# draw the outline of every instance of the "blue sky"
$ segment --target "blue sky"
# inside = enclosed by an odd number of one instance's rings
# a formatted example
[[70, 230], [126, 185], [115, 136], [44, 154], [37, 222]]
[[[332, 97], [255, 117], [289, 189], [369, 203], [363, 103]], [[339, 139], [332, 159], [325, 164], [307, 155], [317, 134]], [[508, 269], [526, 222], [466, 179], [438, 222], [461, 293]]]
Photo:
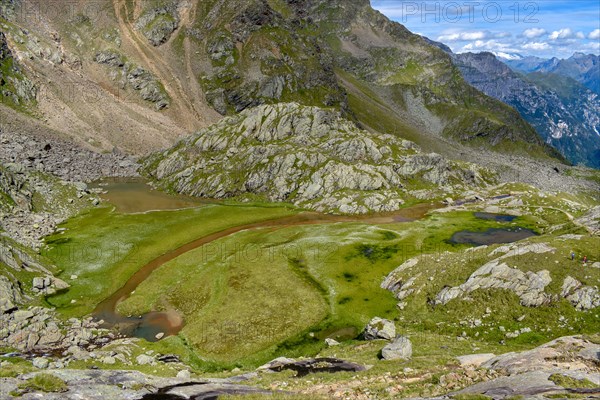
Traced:
[[517, 53], [525, 55], [566, 58], [577, 52], [600, 54], [600, 0], [543, 0], [535, 1], [499, 0], [495, 1], [475, 0], [438, 1], [430, 0], [371, 0], [372, 6], [390, 18], [401, 23], [414, 32], [444, 43], [451, 47], [454, 52], [471, 52], [490, 51], [497, 53]]

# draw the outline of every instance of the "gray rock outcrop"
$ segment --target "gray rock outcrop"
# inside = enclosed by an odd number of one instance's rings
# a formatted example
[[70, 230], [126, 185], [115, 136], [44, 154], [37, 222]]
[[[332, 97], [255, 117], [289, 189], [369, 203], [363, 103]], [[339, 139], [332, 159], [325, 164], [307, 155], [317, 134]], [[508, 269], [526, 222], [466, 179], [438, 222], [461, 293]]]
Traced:
[[98, 63], [108, 66], [111, 70], [111, 75], [113, 79], [117, 80], [123, 89], [128, 88], [135, 91], [144, 100], [154, 103], [156, 109], [161, 110], [168, 107], [170, 103], [169, 97], [159, 80], [149, 71], [139, 66], [127, 61], [123, 55], [117, 51], [109, 49], [96, 53], [94, 60]]
[[19, 304], [23, 302], [23, 297], [21, 292], [19, 288], [9, 279], [6, 276], [0, 275], [0, 314], [15, 310]]
[[[572, 336], [559, 338], [534, 349], [522, 352], [512, 352], [492, 358], [481, 365], [482, 368], [500, 372], [506, 375], [489, 381], [476, 384], [458, 392], [462, 394], [484, 394], [495, 399], [502, 399], [513, 396], [521, 396], [529, 398], [542, 398], [543, 394], [556, 395], [571, 393], [577, 393], [577, 388], [562, 387], [551, 380], [551, 376], [561, 375], [579, 381], [587, 380], [588, 384], [600, 386], [600, 377], [597, 366], [600, 361], [600, 345], [579, 336]], [[581, 396], [597, 394], [597, 390], [582, 389]]]
[[412, 345], [410, 341], [407, 337], [403, 336], [398, 336], [390, 343], [383, 347], [381, 351], [382, 358], [386, 360], [409, 360], [412, 356]]
[[490, 256], [504, 253], [503, 255], [490, 261], [478, 269], [468, 278], [466, 282], [456, 287], [445, 287], [436, 295], [435, 304], [446, 304], [453, 299], [461, 297], [477, 289], [503, 289], [510, 290], [520, 297], [522, 306], [535, 307], [552, 302], [552, 296], [544, 292], [546, 286], [552, 282], [549, 271], [543, 270], [534, 273], [530, 271], [524, 272], [519, 269], [509, 267], [507, 263], [501, 261], [508, 258], [515, 257], [531, 252], [539, 254], [555, 250], [542, 242], [523, 245], [502, 246], [491, 252]]
[[585, 286], [580, 282], [570, 276], [567, 276], [564, 281], [562, 287], [561, 296], [565, 298], [569, 301], [579, 310], [588, 310], [596, 307], [600, 307], [600, 292], [597, 287]]
[[543, 270], [536, 273], [530, 272], [524, 272], [518, 269], [512, 268], [505, 263], [500, 263], [497, 259], [486, 264], [473, 273], [466, 282], [457, 287], [447, 287], [438, 293], [435, 300], [436, 304], [446, 304], [451, 300], [462, 296], [478, 289], [502, 289], [511, 290], [520, 297], [522, 305], [530, 307], [538, 306], [549, 303], [553, 298], [544, 292], [545, 287], [552, 281], [548, 270]]
[[156, 180], [158, 185], [185, 194], [202, 197], [225, 198], [257, 194], [271, 201], [288, 202], [318, 211], [355, 214], [398, 210], [406, 198], [414, 198], [417, 192], [425, 192], [430, 198], [447, 194], [470, 185], [485, 185], [480, 169], [470, 164], [459, 164], [448, 161], [436, 154], [422, 154], [414, 144], [391, 135], [372, 133], [358, 129], [353, 123], [342, 118], [337, 112], [290, 103], [282, 103], [250, 109], [201, 131], [164, 152], [154, 154], [144, 161], [145, 171]]
[[384, 339], [389, 340], [393, 339], [396, 335], [396, 331], [394, 323], [391, 321], [377, 317], [374, 317], [367, 325], [363, 333], [364, 340], [369, 340]]
[[178, 28], [179, 22], [179, 16], [177, 8], [177, 3], [171, 2], [148, 10], [143, 13], [135, 23], [135, 28], [141, 32], [153, 46], [158, 46], [166, 42], [171, 36], [174, 31]]

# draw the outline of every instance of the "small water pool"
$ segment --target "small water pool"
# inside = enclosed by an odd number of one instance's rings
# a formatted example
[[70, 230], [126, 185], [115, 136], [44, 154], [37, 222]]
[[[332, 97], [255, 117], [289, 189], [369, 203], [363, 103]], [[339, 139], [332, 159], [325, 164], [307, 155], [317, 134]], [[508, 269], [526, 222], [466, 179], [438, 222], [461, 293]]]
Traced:
[[502, 214], [498, 214], [483, 212], [477, 212], [473, 214], [477, 218], [487, 220], [491, 220], [499, 222], [510, 222], [514, 221], [517, 217], [517, 216]]
[[104, 180], [93, 185], [93, 187], [101, 188], [107, 192], [100, 196], [103, 200], [114, 205], [119, 213], [141, 213], [150, 211], [169, 210], [198, 207], [209, 202], [201, 199], [180, 195], [171, 195], [154, 189], [142, 178], [129, 178], [125, 179], [110, 179]]
[[464, 230], [454, 233], [449, 241], [454, 244], [470, 244], [475, 246], [496, 244], [509, 243], [515, 242], [523, 239], [537, 235], [535, 232], [529, 229], [520, 227], [512, 227], [510, 228], [490, 228], [484, 231], [478, 231], [480, 232]]

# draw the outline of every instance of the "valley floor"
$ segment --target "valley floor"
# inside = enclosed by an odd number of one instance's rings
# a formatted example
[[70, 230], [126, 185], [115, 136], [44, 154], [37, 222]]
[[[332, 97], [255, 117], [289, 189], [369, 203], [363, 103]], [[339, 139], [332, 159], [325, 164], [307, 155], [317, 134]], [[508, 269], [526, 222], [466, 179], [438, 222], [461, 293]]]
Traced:
[[[600, 264], [597, 205], [591, 197], [539, 191], [526, 185], [506, 184], [480, 192], [471, 200], [432, 207], [422, 218], [423, 211], [356, 218], [319, 217], [290, 206], [258, 204], [200, 204], [177, 210], [123, 213], [108, 202], [88, 209], [59, 225], [56, 233], [45, 238], [40, 257], [59, 268], [52, 274], [70, 287], [42, 297], [38, 304], [57, 308], [42, 319], [43, 307], [3, 314], [2, 386], [28, 397], [27, 390], [15, 388], [24, 379], [33, 380], [40, 368], [68, 383], [69, 391], [46, 398], [74, 398], [92, 389], [124, 398], [139, 396], [173, 384], [212, 377], [221, 394], [234, 393], [239, 382], [249, 391], [264, 390], [297, 393], [289, 398], [350, 398], [357, 399], [442, 396], [476, 384], [534, 372], [546, 374], [531, 381], [546, 384], [547, 394], [600, 384], [598, 362], [570, 352], [568, 364], [544, 368], [534, 365], [512, 373], [508, 361], [497, 364], [469, 363], [458, 357], [473, 354], [501, 354], [532, 349], [556, 338], [577, 335], [575, 348], [598, 349]], [[351, 361], [368, 368], [363, 372], [318, 373], [295, 379], [292, 371], [270, 374], [256, 367], [278, 357], [296, 358], [326, 357]], [[376, 316], [392, 321], [397, 333], [410, 338], [413, 350], [411, 359], [390, 361], [379, 359], [387, 340], [364, 340], [360, 332]], [[527, 229], [538, 235], [512, 244], [492, 244], [476, 247], [450, 241], [456, 232], [467, 231], [486, 241], [493, 232], [516, 232]], [[131, 317], [126, 325], [78, 323], [79, 319], [94, 313], [101, 302], [112, 297], [118, 314]], [[175, 313], [184, 323], [171, 333], [152, 326], [152, 312]], [[60, 330], [59, 352], [44, 356], [44, 338], [55, 324]], [[131, 321], [143, 315], [149, 326], [131, 330]], [[140, 280], [134, 272], [155, 263]], [[118, 380], [110, 371], [131, 370]], [[186, 398], [201, 390], [191, 385], [185, 394]], [[85, 377], [89, 368], [105, 372]], [[482, 383], [480, 393], [496, 393]], [[186, 248], [187, 244], [207, 238], [211, 240]], [[134, 289], [114, 297], [123, 286]], [[147, 338], [124, 338], [123, 333]]]

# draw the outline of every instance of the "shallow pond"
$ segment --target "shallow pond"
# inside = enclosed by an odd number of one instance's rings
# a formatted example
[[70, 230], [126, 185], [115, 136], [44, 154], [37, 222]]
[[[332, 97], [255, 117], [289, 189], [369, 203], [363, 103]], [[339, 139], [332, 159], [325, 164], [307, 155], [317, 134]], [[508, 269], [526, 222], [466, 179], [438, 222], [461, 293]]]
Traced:
[[148, 185], [145, 180], [141, 178], [137, 179], [126, 178], [128, 179], [112, 179], [100, 181], [91, 186], [96, 188], [100, 188], [107, 191], [99, 196], [106, 202], [113, 204], [118, 212], [123, 213], [141, 213], [151, 211], [181, 209], [186, 208], [197, 207], [203, 204], [211, 203], [210, 201], [179, 195], [171, 195], [157, 190]]
[[454, 233], [449, 242], [456, 244], [470, 244], [478, 246], [495, 244], [510, 243], [518, 241], [533, 236], [538, 235], [532, 230], [520, 227], [513, 227], [511, 228], [489, 228], [488, 230], [478, 232], [465, 230]]
[[477, 212], [473, 214], [477, 218], [487, 220], [491, 220], [499, 222], [510, 222], [514, 221], [517, 217], [517, 216], [502, 214], [498, 214], [482, 212]]

